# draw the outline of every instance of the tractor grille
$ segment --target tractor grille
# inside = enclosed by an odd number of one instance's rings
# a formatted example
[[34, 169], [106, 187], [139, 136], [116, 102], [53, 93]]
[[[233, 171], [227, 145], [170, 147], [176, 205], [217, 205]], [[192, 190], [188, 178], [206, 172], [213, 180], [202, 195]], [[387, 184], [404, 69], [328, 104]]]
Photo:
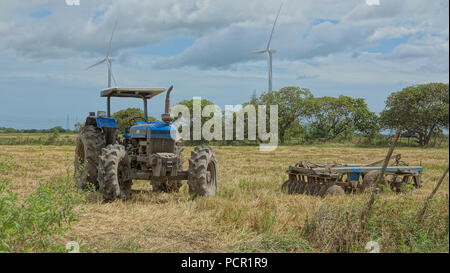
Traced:
[[175, 147], [173, 139], [161, 138], [152, 138], [151, 141], [151, 149], [152, 153], [174, 153], [174, 147]]

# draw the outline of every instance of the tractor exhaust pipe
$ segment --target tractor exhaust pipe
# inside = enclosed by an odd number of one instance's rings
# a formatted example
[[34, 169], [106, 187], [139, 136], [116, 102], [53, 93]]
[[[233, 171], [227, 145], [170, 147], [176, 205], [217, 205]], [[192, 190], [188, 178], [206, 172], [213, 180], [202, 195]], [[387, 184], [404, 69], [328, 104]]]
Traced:
[[165, 114], [169, 114], [170, 102], [170, 94], [173, 89], [173, 85], [171, 85], [168, 90], [166, 94], [165, 105]]
[[174, 120], [170, 117], [170, 94], [173, 89], [173, 85], [171, 85], [168, 90], [166, 94], [165, 105], [165, 111], [163, 115], [162, 113], [162, 119], [164, 123], [168, 124]]

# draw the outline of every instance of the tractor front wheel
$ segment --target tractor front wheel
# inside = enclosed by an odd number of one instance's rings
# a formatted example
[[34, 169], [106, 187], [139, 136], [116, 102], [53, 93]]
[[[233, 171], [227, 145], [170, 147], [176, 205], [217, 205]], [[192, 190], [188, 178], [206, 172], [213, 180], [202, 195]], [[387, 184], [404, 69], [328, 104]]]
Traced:
[[199, 196], [215, 196], [217, 192], [218, 184], [218, 166], [214, 151], [210, 147], [206, 146], [201, 146], [195, 148], [191, 153], [191, 159], [189, 159], [189, 176], [188, 180], [189, 192], [193, 200], [194, 199]]
[[102, 150], [98, 167], [98, 182], [100, 187], [100, 191], [102, 194], [105, 201], [112, 201], [118, 198], [125, 200], [129, 199], [131, 196], [131, 189], [132, 183], [130, 171], [131, 171], [130, 162], [124, 146], [119, 144], [115, 144], [113, 145], [109, 145]]

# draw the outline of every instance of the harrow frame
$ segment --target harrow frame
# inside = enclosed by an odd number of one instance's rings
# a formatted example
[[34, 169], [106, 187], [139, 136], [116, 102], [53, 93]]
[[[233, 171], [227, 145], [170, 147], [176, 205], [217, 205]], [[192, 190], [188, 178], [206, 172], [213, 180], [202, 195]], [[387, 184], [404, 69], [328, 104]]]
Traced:
[[[282, 186], [282, 190], [286, 191], [290, 194], [304, 194], [322, 196], [329, 194], [358, 193], [362, 192], [375, 182], [374, 177], [381, 173], [382, 167], [376, 166], [380, 161], [369, 164], [322, 164], [312, 163], [305, 161], [301, 161], [294, 166], [289, 166], [287, 171], [289, 178]], [[423, 170], [422, 166], [408, 166], [408, 164], [400, 160], [401, 154], [395, 155], [396, 161], [396, 165], [387, 167], [382, 182], [385, 186], [396, 192], [402, 191], [403, 187], [408, 184], [418, 188], [422, 186], [421, 175]], [[334, 190], [330, 192], [331, 187]], [[385, 179], [390, 177], [392, 179]]]

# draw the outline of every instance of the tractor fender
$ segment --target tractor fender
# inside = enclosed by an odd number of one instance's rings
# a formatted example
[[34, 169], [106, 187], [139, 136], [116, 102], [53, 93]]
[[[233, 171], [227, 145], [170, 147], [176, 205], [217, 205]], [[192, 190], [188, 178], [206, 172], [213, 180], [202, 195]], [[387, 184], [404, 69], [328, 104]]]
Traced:
[[116, 121], [114, 118], [110, 118], [94, 116], [91, 116], [87, 117], [85, 125], [92, 125], [99, 128], [110, 128], [117, 129], [117, 126]]

